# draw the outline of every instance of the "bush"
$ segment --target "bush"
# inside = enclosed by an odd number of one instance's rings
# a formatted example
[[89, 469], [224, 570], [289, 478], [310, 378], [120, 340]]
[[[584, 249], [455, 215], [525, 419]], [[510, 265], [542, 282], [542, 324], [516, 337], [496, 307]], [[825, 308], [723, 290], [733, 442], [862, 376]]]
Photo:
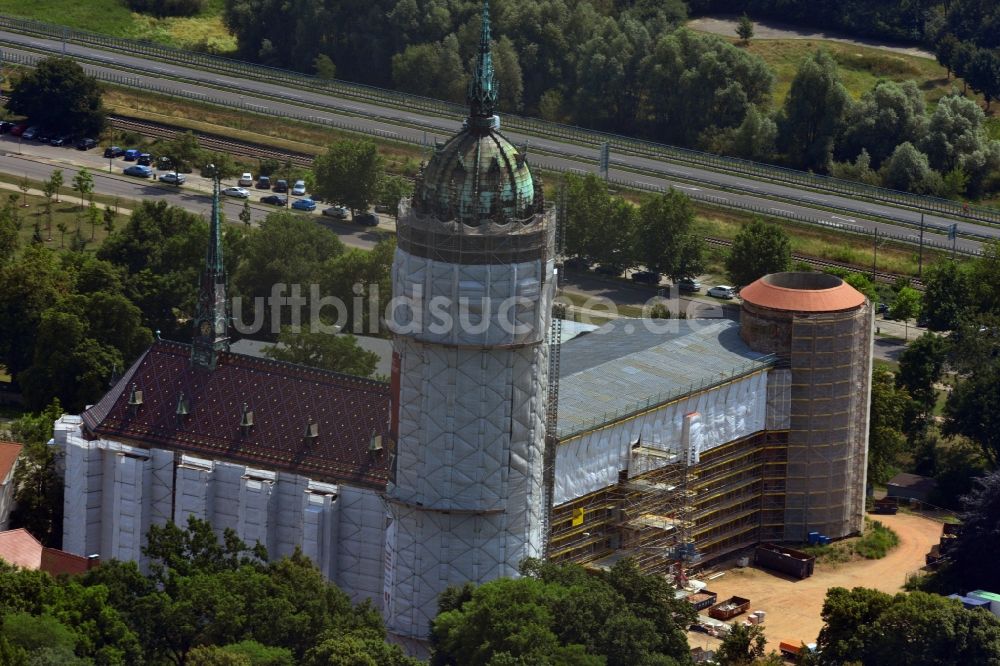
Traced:
[[888, 552], [899, 544], [899, 538], [897, 534], [879, 521], [866, 521], [866, 530], [863, 536], [853, 544], [854, 552], [860, 556], [869, 559], [880, 559], [886, 556]]

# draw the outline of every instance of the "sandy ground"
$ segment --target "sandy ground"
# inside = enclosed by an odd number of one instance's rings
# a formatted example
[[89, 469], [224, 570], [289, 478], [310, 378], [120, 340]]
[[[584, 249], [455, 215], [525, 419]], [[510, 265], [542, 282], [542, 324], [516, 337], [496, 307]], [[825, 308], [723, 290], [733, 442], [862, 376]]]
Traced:
[[[924, 58], [935, 59], [933, 54], [921, 48], [912, 46], [902, 46], [871, 39], [856, 37], [830, 31], [809, 29], [782, 23], [766, 19], [754, 20], [754, 39], [809, 39], [833, 41], [870, 47]], [[719, 17], [703, 17], [691, 20], [687, 26], [694, 30], [731, 37], [736, 37], [737, 16], [721, 16]]]
[[[802, 581], [754, 568], [728, 570], [722, 577], [707, 582], [709, 590], [717, 592], [720, 600], [735, 595], [751, 599], [751, 610], [766, 610], [765, 629], [769, 649], [777, 650], [780, 641], [811, 643], [815, 641], [823, 624], [820, 615], [827, 589], [833, 587], [869, 587], [892, 593], [899, 592], [908, 574], [924, 566], [924, 558], [931, 546], [939, 541], [942, 529], [942, 523], [915, 515], [901, 514], [875, 517], [900, 535], [900, 545], [881, 560], [863, 560], [841, 564], [817, 564], [814, 575]], [[700, 633], [689, 633], [690, 645], [711, 648], [718, 644], [717, 640]]]

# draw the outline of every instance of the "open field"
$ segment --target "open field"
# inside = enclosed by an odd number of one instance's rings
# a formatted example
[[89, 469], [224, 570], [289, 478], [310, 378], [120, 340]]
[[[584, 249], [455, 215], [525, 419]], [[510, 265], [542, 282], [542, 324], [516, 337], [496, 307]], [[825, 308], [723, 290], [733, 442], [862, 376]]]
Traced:
[[235, 39], [228, 33], [220, 17], [225, 0], [206, 0], [204, 10], [194, 17], [170, 17], [161, 19], [131, 11], [122, 0], [40, 0], [36, 2], [26, 2], [22, 0], [0, 0], [0, 12], [47, 22], [54, 22], [71, 27], [123, 38], [150, 40], [181, 48], [195, 49], [222, 54], [234, 52], [236, 44]]
[[[852, 588], [859, 586], [873, 588], [889, 593], [901, 591], [907, 575], [924, 565], [924, 557], [932, 545], [938, 542], [942, 529], [942, 523], [916, 515], [902, 513], [892, 516], [878, 516], [880, 521], [898, 534], [901, 543], [880, 560], [860, 560], [837, 564], [817, 563], [814, 575], [802, 581], [756, 568], [728, 570], [723, 577], [708, 582], [708, 588], [718, 593], [720, 600], [735, 595], [751, 599], [751, 609], [767, 611], [764, 627], [769, 649], [777, 650], [779, 641], [814, 643], [822, 626], [821, 611], [827, 590], [832, 587]], [[702, 634], [689, 634], [692, 646], [718, 645], [718, 641]]]

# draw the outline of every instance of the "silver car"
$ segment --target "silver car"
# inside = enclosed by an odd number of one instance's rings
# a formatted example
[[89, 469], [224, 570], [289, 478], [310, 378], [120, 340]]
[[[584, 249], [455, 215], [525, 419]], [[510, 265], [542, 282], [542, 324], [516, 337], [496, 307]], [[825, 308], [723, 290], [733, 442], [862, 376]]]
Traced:
[[707, 293], [710, 296], [722, 299], [729, 300], [733, 299], [736, 294], [735, 288], [725, 285], [718, 285], [709, 289]]

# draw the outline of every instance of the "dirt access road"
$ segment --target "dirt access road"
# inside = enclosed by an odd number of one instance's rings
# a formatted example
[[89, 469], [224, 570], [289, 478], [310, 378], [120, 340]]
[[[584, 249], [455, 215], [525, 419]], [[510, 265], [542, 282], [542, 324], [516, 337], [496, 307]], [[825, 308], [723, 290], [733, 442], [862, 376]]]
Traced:
[[[861, 37], [854, 37], [842, 33], [801, 27], [766, 19], [754, 20], [754, 39], [805, 39], [833, 41], [885, 50], [903, 54], [932, 59], [936, 58], [933, 54], [919, 47], [898, 45]], [[719, 16], [717, 17], [702, 17], [689, 21], [688, 27], [694, 30], [736, 38], [737, 16]]]
[[[899, 534], [900, 544], [881, 560], [862, 560], [840, 564], [817, 564], [814, 575], [804, 580], [798, 580], [755, 568], [731, 569], [718, 579], [707, 581], [709, 590], [717, 592], [719, 600], [737, 595], [751, 600], [751, 610], [763, 610], [767, 613], [764, 627], [769, 649], [777, 650], [780, 641], [814, 643], [823, 624], [820, 615], [827, 590], [832, 587], [868, 587], [891, 593], [900, 591], [907, 574], [924, 566], [924, 557], [932, 545], [938, 542], [942, 531], [942, 523], [915, 515], [901, 514], [874, 517]], [[691, 646], [714, 647], [719, 642], [702, 634], [692, 634], [688, 635]], [[741, 615], [737, 620], [745, 620], [747, 615]]]

